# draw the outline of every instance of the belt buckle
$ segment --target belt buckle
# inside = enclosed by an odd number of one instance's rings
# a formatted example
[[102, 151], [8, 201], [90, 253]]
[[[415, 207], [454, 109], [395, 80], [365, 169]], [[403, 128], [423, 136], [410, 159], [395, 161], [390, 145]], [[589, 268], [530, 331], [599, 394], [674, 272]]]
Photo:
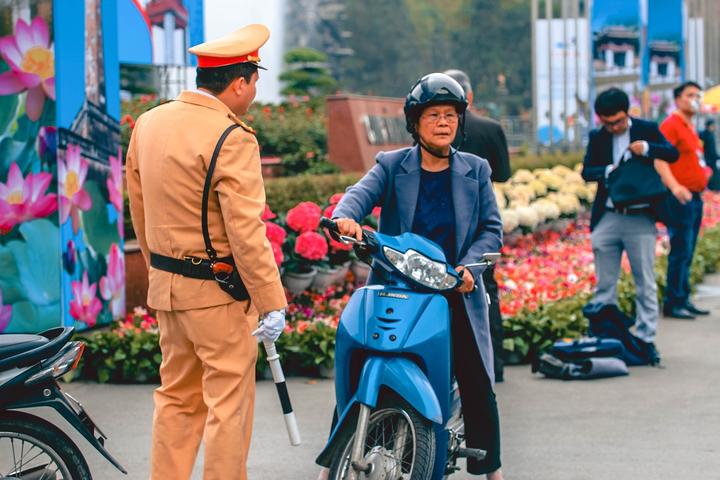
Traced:
[[191, 263], [191, 264], [196, 266], [201, 264], [202, 263], [202, 259], [198, 257], [190, 256], [185, 256], [183, 259], [183, 260], [192, 262]]

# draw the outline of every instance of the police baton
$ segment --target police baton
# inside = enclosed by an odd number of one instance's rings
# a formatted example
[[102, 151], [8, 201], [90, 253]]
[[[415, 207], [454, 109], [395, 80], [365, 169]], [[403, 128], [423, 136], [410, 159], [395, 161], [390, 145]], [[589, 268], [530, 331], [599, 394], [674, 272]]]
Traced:
[[301, 444], [301, 439], [294, 412], [293, 411], [284, 375], [280, 361], [280, 357], [278, 353], [274, 342], [269, 340], [263, 340], [267, 358], [277, 390], [282, 409], [290, 443], [293, 447]]

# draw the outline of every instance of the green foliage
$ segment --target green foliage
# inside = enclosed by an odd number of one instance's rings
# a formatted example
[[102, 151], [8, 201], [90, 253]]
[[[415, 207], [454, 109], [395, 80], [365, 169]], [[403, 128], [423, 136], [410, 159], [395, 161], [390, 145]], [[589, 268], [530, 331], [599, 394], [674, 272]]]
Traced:
[[274, 212], [285, 212], [303, 201], [311, 201], [322, 205], [326, 203], [332, 194], [343, 192], [347, 186], [351, 185], [359, 179], [359, 174], [336, 174], [332, 175], [305, 175], [294, 177], [267, 179], [265, 183], [267, 202]]
[[300, 47], [289, 51], [285, 54], [284, 59], [288, 69], [279, 76], [280, 80], [286, 84], [281, 93], [286, 96], [293, 95], [319, 96], [332, 92], [336, 86], [336, 81], [331, 75], [327, 63], [327, 56], [322, 52], [309, 48]]

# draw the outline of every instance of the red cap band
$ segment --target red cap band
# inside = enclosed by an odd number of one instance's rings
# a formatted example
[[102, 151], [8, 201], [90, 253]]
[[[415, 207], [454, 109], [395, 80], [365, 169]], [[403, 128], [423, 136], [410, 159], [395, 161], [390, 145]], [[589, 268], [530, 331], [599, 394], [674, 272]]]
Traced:
[[198, 66], [202, 68], [209, 68], [218, 67], [248, 62], [252, 63], [256, 63], [260, 61], [259, 50], [255, 51], [245, 55], [233, 57], [216, 57], [200, 55], [197, 56], [198, 60]]

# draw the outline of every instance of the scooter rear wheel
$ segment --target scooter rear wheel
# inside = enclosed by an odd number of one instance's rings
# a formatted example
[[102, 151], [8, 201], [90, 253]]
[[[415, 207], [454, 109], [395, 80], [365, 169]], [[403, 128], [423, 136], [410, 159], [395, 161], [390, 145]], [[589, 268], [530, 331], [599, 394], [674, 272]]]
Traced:
[[92, 478], [88, 465], [79, 449], [68, 436], [55, 426], [40, 418], [21, 412], [3, 411], [0, 420], [0, 478], [37, 480], [35, 479], [68, 480], [91, 480]]
[[[364, 463], [371, 468], [368, 472], [359, 474], [357, 478], [364, 480], [429, 480], [432, 474], [435, 452], [435, 437], [432, 424], [405, 402], [397, 398], [389, 397], [373, 410], [369, 417], [364, 454]], [[329, 479], [334, 480], [346, 480], [352, 468], [350, 458], [355, 436], [355, 429], [346, 429], [340, 442], [339, 454], [334, 458], [330, 468]]]

